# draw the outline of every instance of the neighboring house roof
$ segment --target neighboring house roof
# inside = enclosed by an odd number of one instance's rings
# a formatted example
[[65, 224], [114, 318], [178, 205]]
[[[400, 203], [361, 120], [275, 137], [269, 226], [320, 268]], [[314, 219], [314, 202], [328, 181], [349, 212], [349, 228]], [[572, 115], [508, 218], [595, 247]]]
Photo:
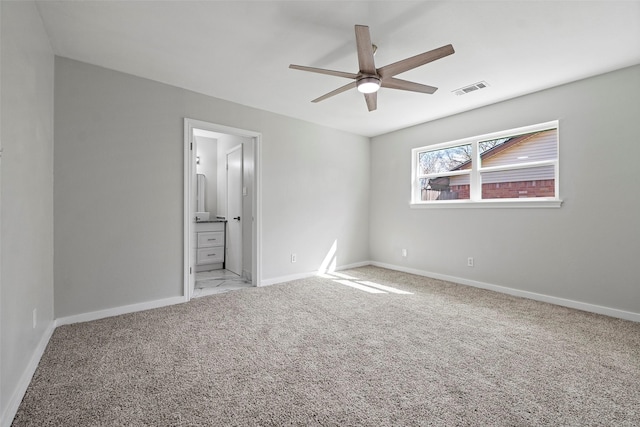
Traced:
[[[481, 159], [487, 160], [500, 154], [506, 151], [514, 148], [518, 145], [537, 136], [550, 132], [555, 132], [556, 128], [547, 130], [531, 133], [513, 137], [503, 143], [492, 148], [486, 151], [481, 154]], [[471, 168], [471, 159], [470, 161], [465, 162], [455, 168], [451, 169], [453, 171], [467, 169]]]

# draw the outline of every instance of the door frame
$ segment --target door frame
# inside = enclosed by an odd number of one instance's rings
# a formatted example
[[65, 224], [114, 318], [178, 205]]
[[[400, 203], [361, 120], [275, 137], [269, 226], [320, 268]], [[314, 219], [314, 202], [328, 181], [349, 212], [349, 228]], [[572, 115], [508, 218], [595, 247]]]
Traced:
[[196, 172], [195, 167], [195, 153], [193, 149], [193, 130], [197, 129], [243, 137], [252, 139], [254, 144], [253, 151], [254, 159], [252, 206], [252, 285], [261, 287], [262, 275], [262, 214], [261, 159], [262, 133], [257, 132], [184, 117], [184, 176], [183, 180], [184, 192], [183, 221], [183, 294], [185, 302], [191, 300], [193, 291], [192, 280], [195, 276], [195, 269], [191, 262], [192, 249], [192, 238], [194, 231], [194, 224], [191, 220], [194, 214], [192, 210], [192, 177]]

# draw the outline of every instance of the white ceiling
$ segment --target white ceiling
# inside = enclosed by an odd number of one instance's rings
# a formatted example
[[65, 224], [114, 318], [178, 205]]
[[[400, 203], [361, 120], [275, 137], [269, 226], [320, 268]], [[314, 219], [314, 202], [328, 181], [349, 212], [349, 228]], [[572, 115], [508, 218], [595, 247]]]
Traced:
[[[640, 63], [640, 1], [303, 1], [64, 1], [46, 0], [37, 3], [55, 54], [177, 86], [219, 98], [367, 136], [377, 135], [561, 84]], [[363, 96], [354, 89], [316, 104], [310, 100], [350, 82], [342, 78], [288, 69], [290, 63], [358, 73], [354, 31], [354, 24], [369, 25], [373, 43], [379, 47], [375, 59], [378, 67], [451, 43], [456, 51], [453, 55], [402, 74], [398, 78], [440, 87], [433, 96], [382, 88], [378, 95], [378, 110], [368, 113]], [[451, 91], [480, 81], [487, 81], [489, 88], [458, 97]]]

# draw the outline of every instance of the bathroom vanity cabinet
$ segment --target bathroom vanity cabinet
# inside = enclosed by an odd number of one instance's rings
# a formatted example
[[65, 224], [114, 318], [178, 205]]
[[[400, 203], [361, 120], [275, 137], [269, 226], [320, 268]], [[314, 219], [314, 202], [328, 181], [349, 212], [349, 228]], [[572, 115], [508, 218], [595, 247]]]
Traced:
[[197, 222], [195, 225], [196, 233], [196, 237], [195, 241], [197, 245], [196, 252], [196, 272], [220, 269], [224, 268], [225, 250], [225, 221], [210, 221], [208, 222]]

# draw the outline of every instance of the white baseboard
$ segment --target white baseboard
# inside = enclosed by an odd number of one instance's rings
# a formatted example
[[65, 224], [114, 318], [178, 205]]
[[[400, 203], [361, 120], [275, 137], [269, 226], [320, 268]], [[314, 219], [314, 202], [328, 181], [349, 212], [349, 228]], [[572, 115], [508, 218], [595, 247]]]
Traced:
[[29, 362], [10, 398], [4, 411], [0, 419], [0, 427], [10, 427], [17, 412], [42, 356], [52, 335], [55, 328], [55, 321], [51, 321], [46, 329], [33, 353]]
[[55, 324], [56, 328], [58, 326], [95, 320], [125, 314], [173, 305], [185, 302], [185, 298], [181, 296], [179, 297], [175, 297], [141, 303], [123, 306], [102, 310], [74, 315], [56, 319]]
[[585, 311], [636, 322], [640, 322], [640, 313], [636, 313], [603, 306], [567, 299], [526, 291], [511, 288], [477, 281], [446, 275], [390, 264], [373, 261], [369, 264], [375, 266], [389, 269], [451, 282], [460, 284], [494, 291], [511, 295], [530, 299]]
[[[314, 271], [312, 272], [298, 273], [298, 274], [283, 276], [268, 279], [264, 279], [260, 281], [260, 286], [267, 286], [306, 278], [311, 277], [318, 275], [319, 271]], [[371, 265], [371, 261], [364, 261], [341, 266], [336, 268], [336, 271], [344, 270], [354, 268]]]
[[277, 277], [268, 279], [264, 279], [260, 281], [260, 287], [267, 286], [306, 278], [314, 276], [318, 273], [314, 272], [304, 272], [306, 273], [301, 273], [290, 275]]

